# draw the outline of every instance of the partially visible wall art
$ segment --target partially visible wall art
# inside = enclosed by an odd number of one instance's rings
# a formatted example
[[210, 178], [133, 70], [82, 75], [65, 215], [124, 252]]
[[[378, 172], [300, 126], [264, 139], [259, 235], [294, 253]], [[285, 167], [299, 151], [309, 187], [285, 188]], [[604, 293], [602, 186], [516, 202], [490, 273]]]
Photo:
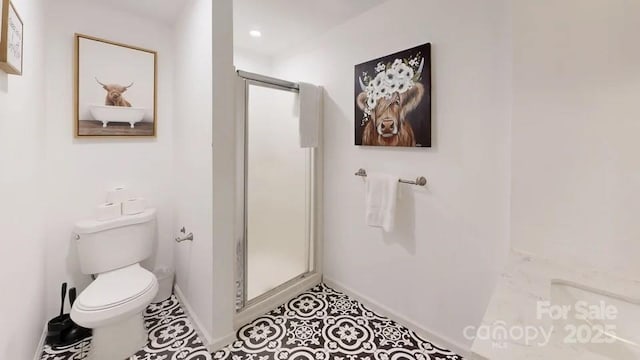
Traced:
[[156, 136], [157, 52], [84, 35], [76, 34], [75, 39], [76, 50], [75, 63], [75, 136]]
[[0, 0], [0, 69], [9, 74], [22, 75], [23, 67], [23, 30], [24, 26], [22, 20], [14, 6], [9, 0]]
[[355, 66], [355, 145], [414, 147], [431, 147], [431, 96], [430, 43], [419, 46], [360, 64]]

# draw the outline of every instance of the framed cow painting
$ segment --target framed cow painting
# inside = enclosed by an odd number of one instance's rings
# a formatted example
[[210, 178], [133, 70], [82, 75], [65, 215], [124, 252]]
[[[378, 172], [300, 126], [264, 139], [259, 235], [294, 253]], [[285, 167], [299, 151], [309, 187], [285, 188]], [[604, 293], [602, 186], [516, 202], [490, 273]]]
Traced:
[[80, 34], [75, 34], [75, 137], [89, 136], [96, 137], [118, 136], [134, 137], [155, 136], [157, 124], [156, 100], [157, 96], [157, 55], [155, 51]]
[[430, 43], [422, 45], [360, 64], [355, 66], [355, 144], [369, 146], [424, 147], [431, 147], [431, 96]]

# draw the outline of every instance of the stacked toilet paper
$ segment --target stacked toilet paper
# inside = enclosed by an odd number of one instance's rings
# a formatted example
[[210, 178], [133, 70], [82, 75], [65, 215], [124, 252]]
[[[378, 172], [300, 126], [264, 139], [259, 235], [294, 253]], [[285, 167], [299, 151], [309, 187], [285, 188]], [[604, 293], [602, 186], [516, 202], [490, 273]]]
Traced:
[[99, 205], [96, 211], [96, 219], [100, 221], [104, 221], [119, 217], [121, 216], [121, 208], [120, 204], [108, 203], [103, 204]]
[[132, 215], [140, 213], [144, 211], [146, 206], [144, 198], [135, 196], [124, 186], [119, 186], [107, 191], [107, 198], [105, 203], [98, 206], [96, 212], [96, 219], [100, 221], [104, 221], [116, 218], [125, 215]]
[[131, 198], [131, 193], [127, 188], [123, 186], [119, 186], [107, 191], [107, 199], [106, 199], [108, 203], [117, 203], [115, 204], [121, 203]]
[[137, 197], [139, 198], [134, 198], [126, 200], [127, 201], [122, 202], [122, 211], [123, 215], [132, 215], [140, 213], [144, 211], [145, 209], [145, 201], [143, 198]]

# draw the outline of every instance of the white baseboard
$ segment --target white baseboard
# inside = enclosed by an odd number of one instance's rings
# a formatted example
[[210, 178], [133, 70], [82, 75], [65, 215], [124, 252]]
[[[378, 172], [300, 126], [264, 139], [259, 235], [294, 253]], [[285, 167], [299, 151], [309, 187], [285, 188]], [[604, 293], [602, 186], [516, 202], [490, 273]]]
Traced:
[[203, 345], [211, 352], [214, 342], [211, 336], [205, 328], [190, 304], [186, 297], [177, 284], [174, 284], [174, 293], [180, 302], [184, 309], [187, 315], [190, 319], [198, 335], [203, 342]]
[[419, 335], [430, 342], [453, 351], [467, 359], [478, 359], [477, 355], [473, 354], [468, 348], [452, 340], [437, 334], [433, 331], [424, 328], [416, 323], [397, 313], [393, 310], [375, 301], [370, 298], [348, 288], [342, 284], [325, 276], [323, 282], [328, 286], [344, 293], [358, 301], [377, 313], [390, 318], [402, 325], [414, 331]]
[[48, 330], [47, 328], [47, 324], [46, 321], [41, 336], [41, 337], [37, 346], [36, 349], [34, 356], [34, 360], [39, 360], [42, 358], [42, 354], [44, 349], [44, 346]]
[[209, 346], [207, 346], [208, 351], [213, 354], [224, 347], [228, 345], [233, 341], [234, 341], [236, 335], [235, 332], [231, 332], [223, 337], [213, 340]]

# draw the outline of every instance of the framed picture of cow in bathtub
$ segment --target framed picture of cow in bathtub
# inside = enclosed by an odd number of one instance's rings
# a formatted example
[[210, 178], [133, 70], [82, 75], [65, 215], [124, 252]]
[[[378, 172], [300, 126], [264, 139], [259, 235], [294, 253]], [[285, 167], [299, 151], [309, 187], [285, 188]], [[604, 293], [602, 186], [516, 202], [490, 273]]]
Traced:
[[431, 94], [430, 43], [422, 45], [360, 64], [355, 66], [355, 144], [369, 146], [424, 147], [431, 147]]
[[75, 34], [75, 136], [81, 137], [88, 136], [155, 136], [157, 125], [156, 101], [157, 97], [157, 53], [154, 51], [80, 34]]

